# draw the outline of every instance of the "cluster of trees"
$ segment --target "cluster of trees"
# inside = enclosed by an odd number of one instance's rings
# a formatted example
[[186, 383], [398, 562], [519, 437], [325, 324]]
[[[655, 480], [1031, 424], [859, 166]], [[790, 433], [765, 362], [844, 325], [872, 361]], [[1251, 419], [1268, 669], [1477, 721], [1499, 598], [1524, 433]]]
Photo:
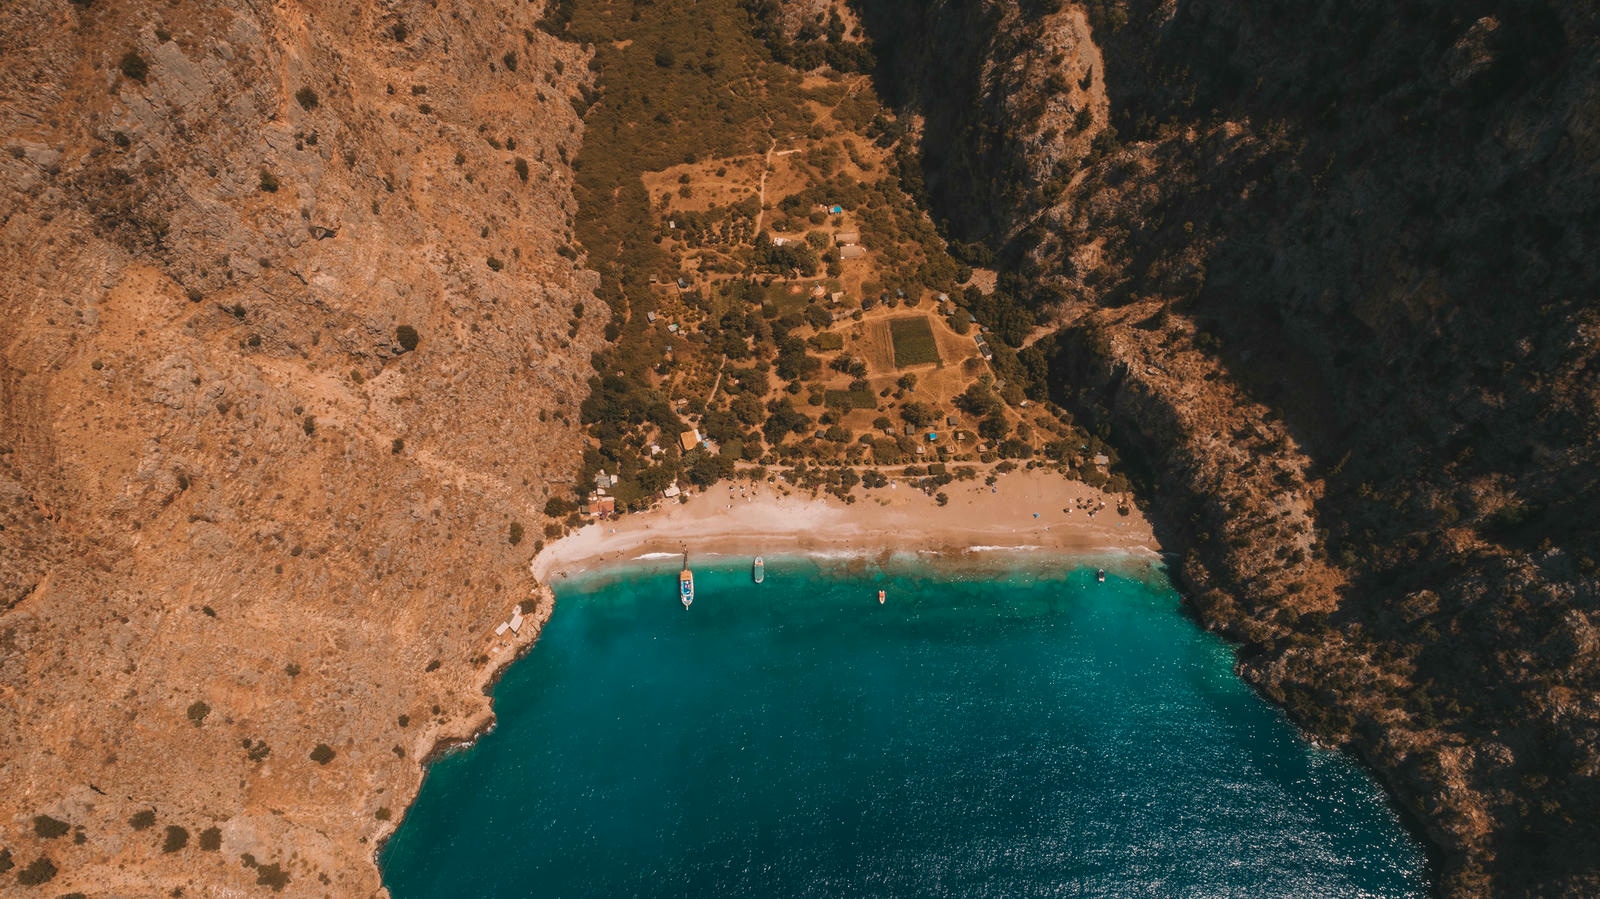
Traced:
[[751, 264], [756, 270], [785, 275], [797, 269], [803, 277], [815, 277], [820, 265], [819, 258], [815, 249], [805, 242], [790, 240], [780, 245], [775, 243], [767, 232], [763, 231], [756, 237], [751, 256]]
[[876, 64], [870, 45], [859, 34], [854, 41], [847, 35], [845, 23], [836, 11], [830, 10], [824, 20], [821, 15], [801, 24], [792, 37], [786, 31], [783, 20], [783, 5], [776, 0], [743, 0], [742, 5], [749, 15], [753, 33], [766, 44], [774, 60], [802, 71], [811, 71], [825, 65], [839, 72], [871, 72]]

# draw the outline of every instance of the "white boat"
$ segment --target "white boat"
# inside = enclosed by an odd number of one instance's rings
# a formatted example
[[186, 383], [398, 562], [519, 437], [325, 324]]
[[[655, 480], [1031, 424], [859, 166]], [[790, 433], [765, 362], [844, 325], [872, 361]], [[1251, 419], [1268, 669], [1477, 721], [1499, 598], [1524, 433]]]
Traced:
[[685, 552], [684, 566], [680, 573], [679, 581], [681, 601], [686, 611], [691, 605], [694, 598], [694, 585], [692, 572], [688, 566], [687, 554]]
[[753, 579], [756, 584], [761, 584], [764, 580], [764, 560], [759, 556], [755, 558], [753, 565]]
[[878, 592], [878, 601], [880, 604], [884, 604], [886, 600], [886, 591], [881, 589]]
[[1104, 583], [1106, 579], [1106, 574], [1104, 569], [1098, 569], [1096, 576], [1097, 582]]

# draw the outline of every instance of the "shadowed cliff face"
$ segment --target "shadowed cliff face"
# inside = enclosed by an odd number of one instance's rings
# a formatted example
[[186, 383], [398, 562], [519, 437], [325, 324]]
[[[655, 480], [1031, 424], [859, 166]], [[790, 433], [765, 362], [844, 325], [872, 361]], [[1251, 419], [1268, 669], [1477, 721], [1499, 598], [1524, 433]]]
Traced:
[[[12, 5], [0, 13], [0, 521], [0, 841], [18, 867], [0, 874], [0, 893], [41, 857], [55, 870], [50, 894], [260, 893], [286, 878], [290, 894], [371, 895], [380, 888], [371, 853], [420, 782], [420, 760], [439, 739], [468, 734], [488, 713], [478, 687], [514, 648], [492, 630], [533, 587], [526, 570], [551, 484], [577, 465], [576, 412], [601, 327], [589, 276], [569, 262], [570, 159], [581, 135], [570, 99], [588, 73], [577, 50], [537, 32], [529, 4], [437, 3], [224, 5], [85, 2]], [[75, 836], [52, 838], [31, 823], [39, 814], [67, 823]]]
[[[1090, 3], [1113, 129], [1098, 133], [1065, 181], [1037, 148], [1043, 132], [993, 73], [1017, 55], [972, 59], [1068, 13], [1003, 3], [933, 7], [933, 24], [891, 31], [888, 24], [918, 21], [907, 3], [870, 3], [866, 17], [901, 98], [927, 114], [924, 144], [937, 215], [999, 242], [1001, 254], [1064, 297], [1055, 371], [1057, 396], [1108, 424], [1127, 455], [1144, 461], [1174, 543], [1191, 554], [1183, 572], [1201, 620], [1240, 640], [1243, 672], [1317, 734], [1350, 744], [1373, 764], [1444, 852], [1443, 893], [1590, 894], [1600, 888], [1600, 833], [1590, 811], [1600, 803], [1600, 598], [1597, 594], [1600, 402], [1600, 253], [1600, 25], [1591, 6], [1574, 2], [1238, 5], [1234, 3]], [[956, 113], [937, 107], [952, 69], [971, 77]], [[993, 159], [1009, 186], [973, 176]], [[1054, 72], [1041, 61], [1022, 80], [1041, 86]], [[1059, 193], [1019, 190], [1058, 178]]]

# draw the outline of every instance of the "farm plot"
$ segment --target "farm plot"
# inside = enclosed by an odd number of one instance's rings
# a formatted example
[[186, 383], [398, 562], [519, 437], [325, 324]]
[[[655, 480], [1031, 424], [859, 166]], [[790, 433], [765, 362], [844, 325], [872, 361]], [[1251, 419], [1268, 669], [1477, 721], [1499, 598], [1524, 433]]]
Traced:
[[941, 361], [932, 327], [926, 316], [912, 316], [893, 319], [889, 322], [896, 368], [903, 368], [924, 364], [937, 363]]

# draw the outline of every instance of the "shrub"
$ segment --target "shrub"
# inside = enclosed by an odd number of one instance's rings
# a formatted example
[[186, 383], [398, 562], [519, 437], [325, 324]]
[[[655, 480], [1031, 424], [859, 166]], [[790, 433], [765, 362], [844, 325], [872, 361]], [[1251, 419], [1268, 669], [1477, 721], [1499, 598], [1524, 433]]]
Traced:
[[302, 108], [308, 111], [315, 109], [319, 106], [319, 97], [316, 91], [308, 86], [303, 86], [296, 91], [295, 96], [296, 100]]
[[275, 193], [279, 188], [279, 181], [273, 173], [264, 167], [259, 172], [259, 189], [264, 192]]
[[64, 835], [69, 832], [70, 826], [67, 822], [56, 819], [47, 815], [39, 815], [33, 818], [34, 831], [39, 838], [46, 839], [54, 839]]
[[399, 325], [396, 330], [396, 340], [405, 352], [410, 352], [415, 350], [419, 344], [420, 337], [416, 329], [410, 325]]
[[163, 853], [172, 853], [181, 850], [187, 846], [189, 838], [189, 832], [184, 828], [177, 825], [169, 825], [166, 830], [163, 848]]
[[334, 750], [325, 743], [319, 743], [309, 754], [310, 759], [316, 762], [320, 765], [325, 765], [335, 758], [336, 754]]
[[9, 848], [0, 847], [0, 874], [7, 872], [15, 866]]
[[526, 182], [529, 180], [529, 166], [526, 158], [518, 157], [515, 161], [515, 171], [521, 181]]
[[206, 851], [216, 851], [220, 850], [222, 838], [221, 832], [218, 827], [214, 826], [203, 830], [200, 835], [198, 845], [201, 850]]
[[202, 700], [196, 700], [187, 708], [186, 713], [187, 717], [193, 722], [196, 727], [200, 727], [211, 710], [209, 705]]
[[257, 885], [269, 886], [274, 892], [280, 892], [290, 881], [289, 873], [282, 870], [278, 862], [268, 865], [257, 867]]
[[391, 453], [397, 455], [403, 451], [404, 447], [403, 439], [398, 437], [393, 439], [391, 446]]
[[522, 540], [524, 535], [524, 528], [520, 522], [512, 522], [510, 525], [508, 539], [510, 545], [515, 546], [519, 544]]
[[384, 821], [390, 820], [392, 816], [390, 809], [386, 806], [380, 807], [374, 812], [374, 816], [377, 820]]
[[16, 880], [19, 885], [28, 886], [43, 884], [53, 879], [59, 870], [48, 858], [42, 856], [18, 872]]
[[155, 813], [153, 809], [147, 809], [136, 813], [127, 820], [131, 828], [137, 831], [141, 831], [154, 826], [156, 819]]
[[311, 415], [306, 415], [302, 423], [302, 427], [307, 436], [314, 436], [316, 429], [316, 424], [315, 417]]
[[518, 65], [518, 59], [515, 51], [508, 50], [502, 58], [504, 65], [509, 71], [516, 72]]
[[125, 76], [141, 83], [145, 83], [148, 73], [148, 64], [136, 50], [130, 49], [124, 54], [119, 63], [120, 69]]
[[504, 265], [501, 259], [494, 256], [489, 256], [486, 261], [487, 266], [492, 270], [497, 272], [502, 270]]

